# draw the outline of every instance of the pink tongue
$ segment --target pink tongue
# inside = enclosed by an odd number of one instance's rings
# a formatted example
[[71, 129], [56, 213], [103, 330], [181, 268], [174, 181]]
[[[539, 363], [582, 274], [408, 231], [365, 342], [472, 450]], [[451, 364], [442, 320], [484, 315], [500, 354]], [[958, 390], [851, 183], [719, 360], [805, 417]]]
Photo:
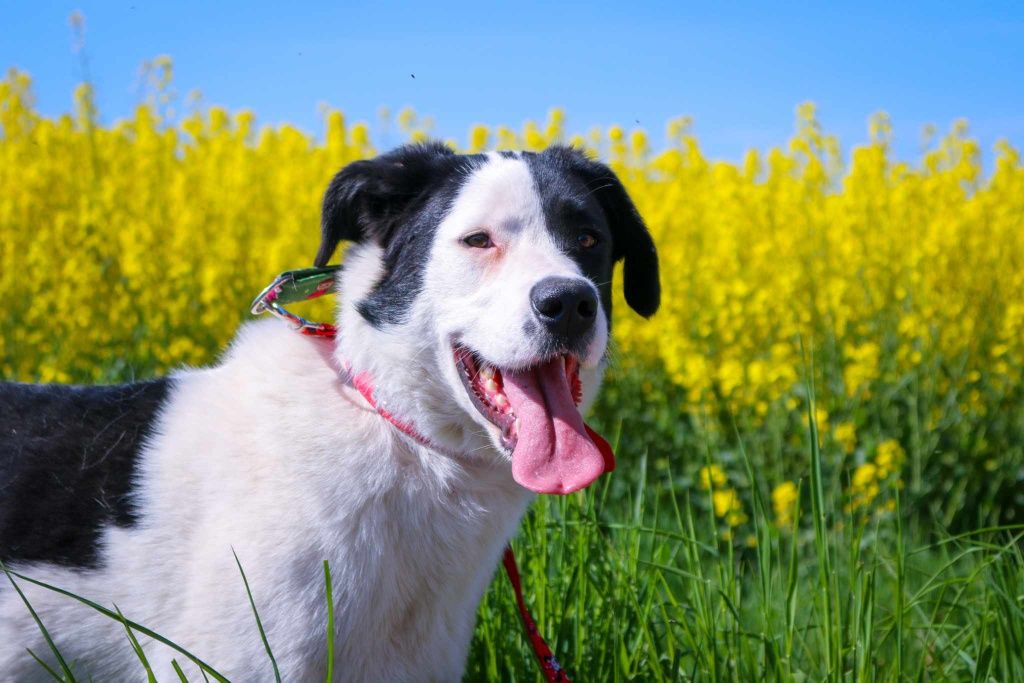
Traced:
[[[514, 479], [524, 487], [538, 493], [567, 494], [586, 487], [605, 471], [610, 450], [602, 438], [603, 450], [592, 438], [573, 400], [565, 370], [564, 358], [556, 358], [547, 363], [522, 372], [503, 372], [504, 391], [519, 421], [517, 444], [512, 455], [512, 471]], [[610, 463], [609, 470], [615, 466]]]

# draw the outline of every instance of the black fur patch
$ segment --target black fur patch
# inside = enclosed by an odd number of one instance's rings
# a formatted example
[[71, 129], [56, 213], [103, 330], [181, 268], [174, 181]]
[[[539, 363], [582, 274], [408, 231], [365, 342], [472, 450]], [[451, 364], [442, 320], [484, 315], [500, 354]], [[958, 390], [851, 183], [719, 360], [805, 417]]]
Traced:
[[357, 305], [359, 313], [375, 327], [402, 322], [413, 300], [422, 288], [423, 274], [436, 230], [449, 210], [465, 178], [486, 160], [485, 155], [457, 155], [440, 143], [404, 146], [374, 159], [356, 162], [345, 167], [333, 178], [323, 199], [322, 240], [315, 264], [326, 265], [341, 240], [357, 242], [372, 240], [384, 250], [384, 274], [369, 295]]
[[[597, 285], [602, 304], [610, 323], [612, 303], [613, 233], [600, 204], [583, 179], [574, 174], [561, 158], [548, 152], [537, 154], [524, 152], [523, 157], [534, 179], [535, 188], [541, 199], [547, 227], [559, 248], [577, 263], [585, 276]], [[577, 240], [582, 232], [589, 232], [598, 237], [598, 243], [590, 249], [582, 249]]]
[[41, 561], [76, 567], [94, 567], [100, 562], [98, 542], [102, 527], [111, 524], [129, 528], [138, 520], [131, 498], [138, 453], [153, 427], [153, 422], [171, 387], [167, 378], [129, 385], [91, 387], [0, 383], [0, 557], [4, 562]]
[[[624, 260], [624, 296], [631, 308], [644, 317], [652, 316], [660, 305], [660, 286], [658, 260], [654, 244], [635, 206], [618, 178], [608, 166], [589, 159], [580, 151], [565, 146], [554, 146], [541, 153], [523, 153], [523, 157], [529, 165], [542, 201], [548, 226], [560, 246], [579, 263], [582, 271], [598, 285], [603, 306], [610, 317], [611, 310], [611, 287], [612, 265], [620, 259]], [[601, 236], [603, 242], [590, 250], [580, 251], [575, 243], [576, 236], [582, 229], [589, 229]]]
[[432, 187], [425, 190], [425, 196], [417, 208], [407, 212], [405, 221], [394, 233], [392, 238], [384, 247], [384, 261], [383, 277], [362, 301], [357, 306], [360, 315], [375, 327], [379, 328], [385, 324], [399, 324], [403, 321], [415, 298], [422, 289], [424, 273], [437, 229], [450, 210], [465, 176], [464, 172], [451, 170], [444, 176], [436, 179]]

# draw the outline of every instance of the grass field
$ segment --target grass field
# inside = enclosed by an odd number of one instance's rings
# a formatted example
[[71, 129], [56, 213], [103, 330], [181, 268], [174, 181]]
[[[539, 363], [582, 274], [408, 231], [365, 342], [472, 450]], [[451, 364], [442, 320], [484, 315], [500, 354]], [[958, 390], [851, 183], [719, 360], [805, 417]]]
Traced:
[[[664, 309], [649, 323], [616, 305], [614, 363], [592, 422], [618, 443], [619, 470], [582, 494], [536, 501], [515, 544], [533, 614], [574, 680], [1024, 681], [1024, 232], [1024, 172], [1018, 151], [1001, 144], [987, 170], [964, 122], [925, 137], [921, 157], [909, 163], [891, 158], [891, 129], [883, 114], [871, 120], [867, 142], [848, 150], [821, 129], [811, 105], [800, 106], [792, 140], [734, 164], [706, 159], [686, 119], [670, 122], [663, 145], [643, 131], [615, 128], [568, 136], [560, 113], [520, 130], [477, 127], [459, 149], [540, 148], [569, 141], [607, 159], [627, 184], [658, 243], [663, 267]], [[11, 72], [0, 86], [0, 378], [30, 381], [103, 382], [153, 376], [181, 364], [211, 363], [242, 320], [251, 297], [279, 271], [308, 265], [316, 248], [319, 198], [333, 170], [375, 152], [370, 127], [329, 111], [319, 139], [289, 127], [258, 129], [253, 114], [215, 109], [172, 114], [169, 62], [159, 60], [148, 66], [150, 95], [129, 121], [103, 123], [84, 85], [69, 116], [47, 119], [34, 111], [28, 75]], [[507, 582], [499, 575], [481, 607], [467, 679], [538, 680]], [[412, 140], [427, 134], [410, 111], [397, 121]], [[327, 302], [305, 311], [313, 318], [330, 315]]]

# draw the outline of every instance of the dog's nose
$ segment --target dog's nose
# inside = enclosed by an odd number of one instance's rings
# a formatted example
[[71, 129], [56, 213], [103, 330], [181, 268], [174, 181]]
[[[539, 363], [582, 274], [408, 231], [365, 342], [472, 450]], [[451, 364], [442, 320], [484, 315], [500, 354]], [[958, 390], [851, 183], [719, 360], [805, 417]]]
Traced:
[[530, 293], [531, 304], [538, 319], [549, 332], [569, 342], [576, 341], [592, 328], [597, 312], [597, 294], [589, 282], [576, 278], [550, 277], [540, 281], [533, 286]]

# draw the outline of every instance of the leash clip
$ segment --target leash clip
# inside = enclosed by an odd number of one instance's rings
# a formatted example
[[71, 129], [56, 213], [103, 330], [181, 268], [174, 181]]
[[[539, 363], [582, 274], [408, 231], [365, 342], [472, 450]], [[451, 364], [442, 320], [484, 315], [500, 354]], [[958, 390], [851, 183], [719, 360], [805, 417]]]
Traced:
[[315, 323], [287, 310], [283, 305], [314, 299], [332, 292], [342, 266], [336, 265], [287, 271], [280, 274], [254, 299], [250, 307], [250, 312], [254, 315], [269, 313], [289, 324], [292, 328], [307, 336], [332, 337], [336, 335], [336, 326], [326, 323]]

